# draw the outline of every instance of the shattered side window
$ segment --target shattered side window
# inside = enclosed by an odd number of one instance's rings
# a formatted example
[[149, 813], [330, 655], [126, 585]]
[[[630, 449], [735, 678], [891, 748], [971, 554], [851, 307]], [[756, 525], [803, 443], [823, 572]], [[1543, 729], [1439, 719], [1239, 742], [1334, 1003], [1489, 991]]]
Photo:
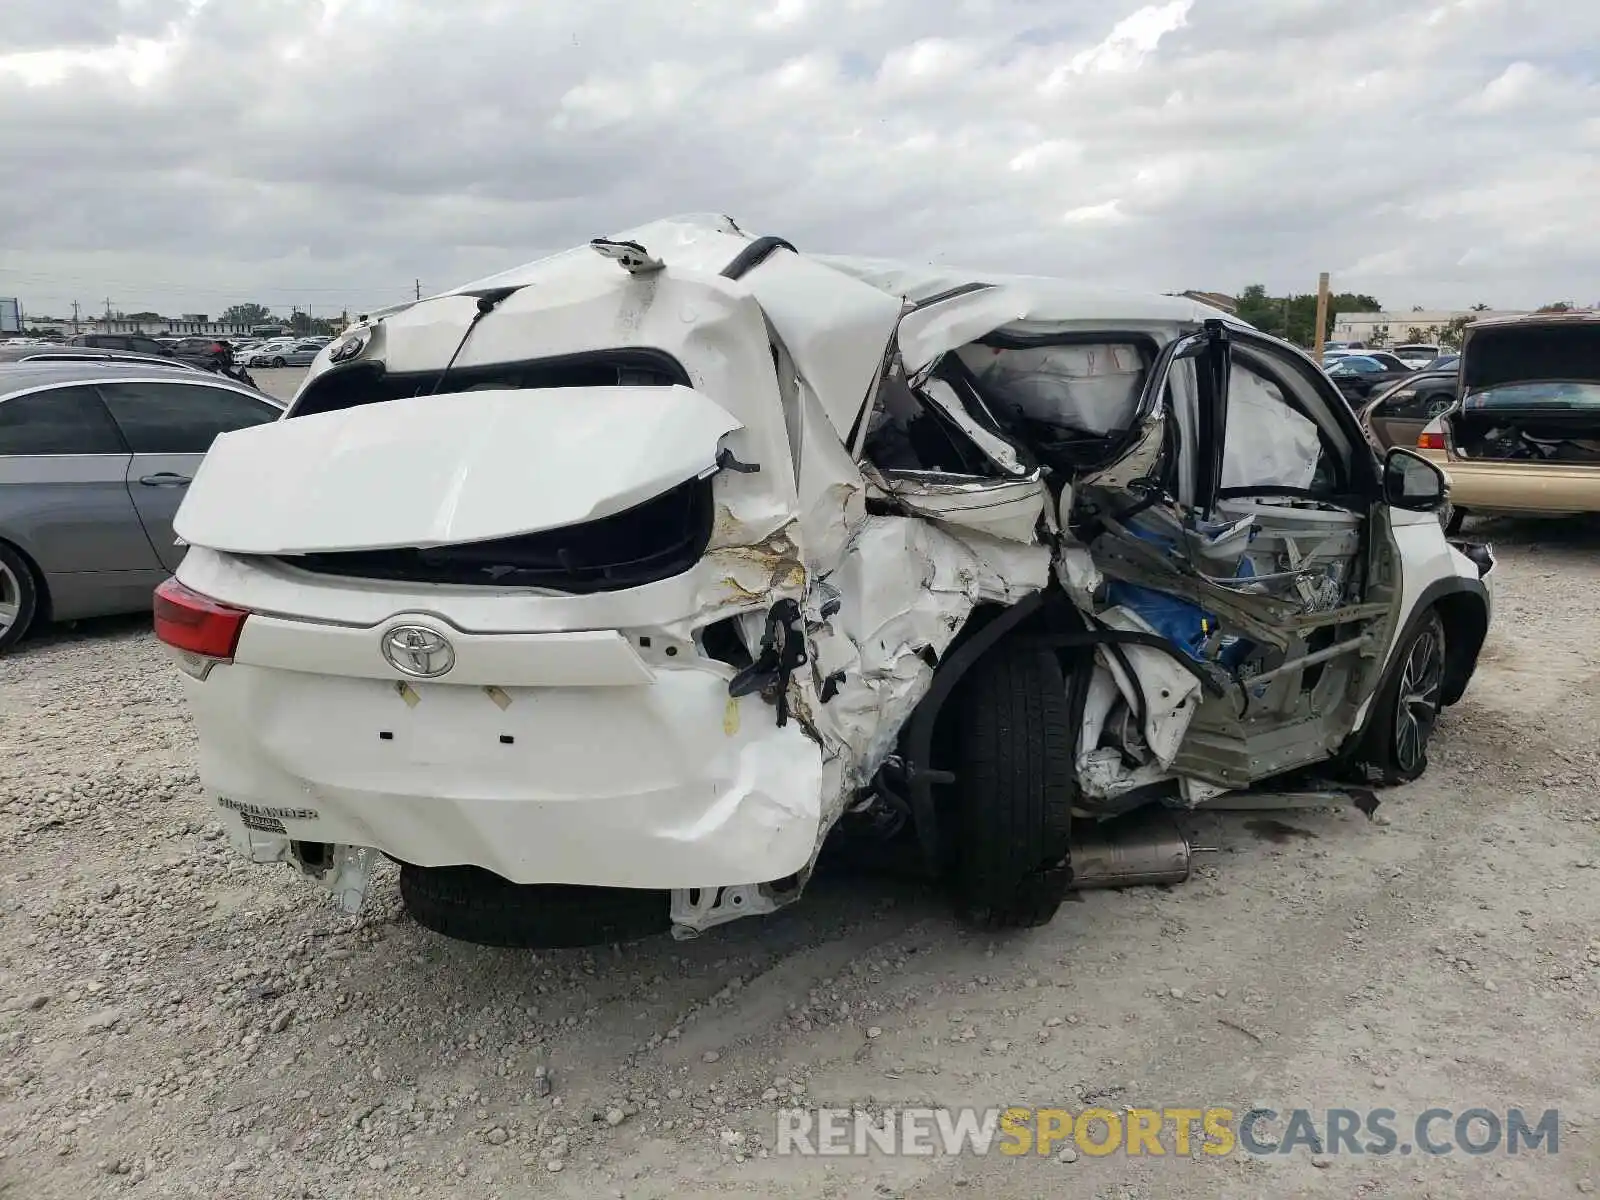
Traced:
[[1316, 424], [1291, 406], [1275, 382], [1255, 371], [1235, 356], [1231, 369], [1221, 485], [1224, 489], [1278, 487], [1302, 491], [1312, 489], [1323, 465], [1324, 451]]
[[928, 402], [911, 387], [898, 366], [881, 380], [863, 448], [866, 458], [883, 471], [928, 471], [976, 477], [996, 477], [1005, 473], [938, 405]]

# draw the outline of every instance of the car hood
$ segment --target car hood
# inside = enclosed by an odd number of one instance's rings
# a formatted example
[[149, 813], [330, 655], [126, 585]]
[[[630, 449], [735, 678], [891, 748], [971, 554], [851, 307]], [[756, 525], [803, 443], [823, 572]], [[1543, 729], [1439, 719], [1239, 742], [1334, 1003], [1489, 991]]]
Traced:
[[237, 554], [294, 554], [461, 544], [542, 531], [613, 515], [715, 468], [721, 437], [742, 427], [725, 409], [693, 389], [677, 386], [485, 390], [415, 397], [290, 419], [222, 435], [210, 448], [173, 523], [176, 534], [189, 544]]
[[1600, 320], [1580, 317], [1561, 321], [1468, 327], [1459, 365], [1464, 388], [1469, 391], [1513, 384], [1549, 381], [1600, 382]]

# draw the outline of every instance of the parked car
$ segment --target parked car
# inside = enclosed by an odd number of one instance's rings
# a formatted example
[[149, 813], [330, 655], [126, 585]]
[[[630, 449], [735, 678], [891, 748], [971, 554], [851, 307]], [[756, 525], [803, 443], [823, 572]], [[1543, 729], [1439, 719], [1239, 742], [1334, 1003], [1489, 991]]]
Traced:
[[317, 355], [321, 354], [326, 342], [298, 341], [275, 347], [267, 354], [254, 354], [253, 359], [266, 358], [265, 366], [309, 366]]
[[248, 350], [247, 365], [265, 367], [270, 366], [270, 356], [280, 349], [286, 349], [297, 343], [278, 339], [268, 339], [253, 346]]
[[1343, 356], [1326, 364], [1326, 371], [1340, 391], [1351, 403], [1361, 402], [1397, 381], [1409, 379], [1413, 373], [1411, 369], [1400, 365], [1386, 365], [1383, 360], [1372, 354]]
[[1459, 354], [1454, 352], [1443, 354], [1418, 369], [1421, 372], [1435, 372], [1449, 370], [1455, 370], [1459, 362]]
[[305, 366], [310, 364], [323, 347], [322, 343], [296, 339], [296, 340], [272, 342], [255, 348], [250, 354], [249, 365], [259, 367]]
[[1373, 394], [1360, 412], [1361, 420], [1372, 432], [1379, 446], [1386, 450], [1395, 446], [1416, 447], [1418, 438], [1427, 423], [1453, 406], [1457, 398], [1457, 376], [1454, 371], [1426, 372], [1419, 370], [1406, 379], [1400, 380]]
[[1323, 361], [1324, 367], [1342, 358], [1359, 357], [1368, 357], [1380, 363], [1385, 369], [1398, 371], [1402, 369], [1414, 369], [1390, 352], [1380, 350], [1358, 349], [1324, 350]]
[[150, 609], [150, 590], [178, 565], [184, 550], [173, 540], [172, 517], [208, 446], [216, 434], [277, 419], [283, 407], [271, 398], [170, 361], [160, 367], [131, 361], [71, 360], [0, 364], [0, 651], [14, 644], [34, 623]]
[[1399, 344], [1393, 348], [1393, 356], [1411, 369], [1420, 369], [1440, 356], [1440, 347], [1432, 344], [1416, 343]]
[[68, 339], [66, 344], [75, 347], [140, 353], [156, 357], [172, 357], [172, 349], [153, 337], [140, 334], [122, 334], [80, 333]]
[[190, 369], [190, 365], [172, 357], [161, 357], [130, 352], [65, 346], [59, 344], [39, 343], [28, 345], [8, 343], [0, 346], [0, 363], [29, 362], [112, 362], [135, 363], [162, 369]]
[[417, 921], [449, 935], [503, 945], [621, 939], [670, 926], [682, 937], [795, 901], [830, 830], [888, 853], [904, 845], [952, 883], [964, 916], [991, 928], [1048, 922], [1110, 814], [1200, 806], [1236, 789], [1281, 790], [1301, 768], [1380, 782], [1418, 778], [1439, 709], [1464, 694], [1490, 619], [1492, 554], [1447, 543], [1434, 513], [1447, 494], [1444, 474], [1409, 449], [1377, 457], [1332, 382], [1304, 352], [1187, 298], [1118, 298], [1066, 282], [799, 254], [779, 239], [748, 237], [729, 220], [662, 222], [411, 305], [351, 331], [313, 366], [282, 422], [218, 438], [175, 523], [191, 550], [156, 596], [156, 628], [180, 669], [199, 735], [202, 782], [234, 842], [257, 862], [289, 862], [359, 909], [378, 852], [399, 861], [402, 898]]
[[1447, 471], [1451, 481], [1451, 527], [1456, 529], [1467, 514], [1553, 516], [1600, 512], [1600, 313], [1534, 314], [1485, 320], [1466, 328], [1459, 367], [1462, 390], [1460, 403], [1424, 428], [1417, 443], [1422, 454]]
[[227, 340], [219, 337], [201, 336], [180, 339], [173, 347], [173, 353], [177, 358], [212, 371], [220, 364], [227, 362], [232, 351]]

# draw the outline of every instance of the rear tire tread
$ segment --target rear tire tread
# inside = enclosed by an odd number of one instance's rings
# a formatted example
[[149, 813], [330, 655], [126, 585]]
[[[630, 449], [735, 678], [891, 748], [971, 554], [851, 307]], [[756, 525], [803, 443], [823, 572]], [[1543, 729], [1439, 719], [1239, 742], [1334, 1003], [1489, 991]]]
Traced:
[[1070, 882], [1070, 837], [1074, 763], [1065, 684], [1059, 667], [1050, 652], [1004, 647], [977, 665], [964, 687], [958, 773], [960, 842], [957, 879], [962, 915], [969, 921], [988, 928], [1029, 927], [1046, 924], [1058, 909]]

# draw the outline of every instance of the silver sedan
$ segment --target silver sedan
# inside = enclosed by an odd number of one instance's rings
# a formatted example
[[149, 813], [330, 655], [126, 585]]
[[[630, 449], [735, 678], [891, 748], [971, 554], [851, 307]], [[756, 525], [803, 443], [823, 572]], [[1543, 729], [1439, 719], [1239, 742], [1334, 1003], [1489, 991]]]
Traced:
[[83, 360], [0, 364], [0, 652], [12, 645], [37, 622], [150, 610], [152, 590], [176, 568], [186, 549], [176, 543], [172, 523], [185, 489], [217, 434], [278, 419], [284, 406], [274, 398], [204, 371], [131, 362]]
[[323, 342], [302, 342], [257, 348], [250, 353], [249, 366], [279, 368], [287, 366], [307, 366], [312, 362], [323, 347]]

